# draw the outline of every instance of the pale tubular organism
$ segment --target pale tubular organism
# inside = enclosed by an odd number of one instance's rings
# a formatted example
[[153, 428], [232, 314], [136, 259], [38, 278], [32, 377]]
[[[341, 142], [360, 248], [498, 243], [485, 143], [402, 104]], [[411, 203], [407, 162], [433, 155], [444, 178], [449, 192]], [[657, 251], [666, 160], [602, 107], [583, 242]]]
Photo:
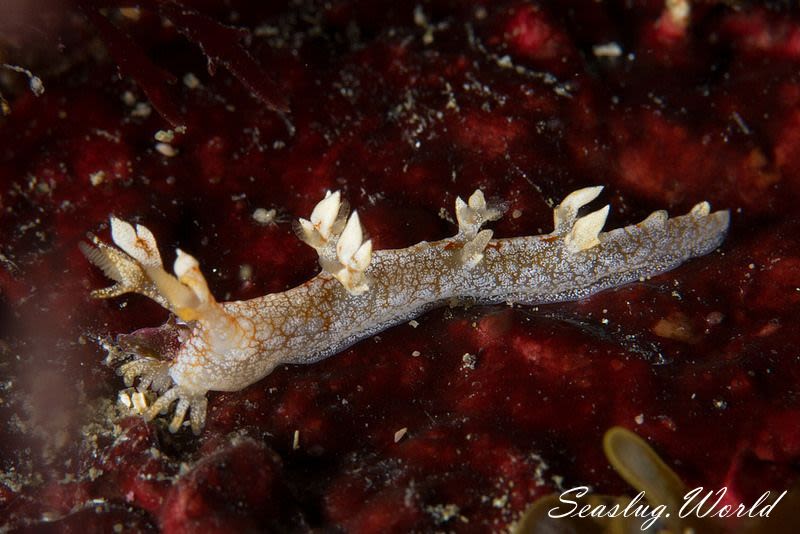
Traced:
[[198, 434], [205, 421], [207, 391], [237, 391], [263, 378], [280, 364], [314, 363], [384, 329], [410, 319], [431, 308], [442, 304], [511, 302], [533, 304], [580, 299], [601, 290], [639, 280], [667, 271], [688, 259], [710, 253], [722, 243], [730, 221], [727, 210], [711, 213], [708, 202], [700, 202], [686, 215], [669, 219], [665, 211], [656, 211], [640, 223], [602, 233], [609, 206], [579, 217], [577, 212], [599, 195], [603, 187], [590, 187], [570, 193], [554, 211], [554, 230], [551, 234], [492, 240], [492, 231], [481, 226], [502, 216], [502, 208], [488, 203], [479, 189], [465, 202], [458, 197], [455, 208], [459, 227], [456, 236], [435, 242], [424, 242], [402, 249], [372, 251], [371, 241], [365, 239], [357, 212], [350, 214], [339, 192], [330, 192], [317, 204], [308, 220], [300, 219], [296, 229], [300, 238], [318, 251], [322, 272], [306, 283], [289, 290], [246, 301], [218, 302], [212, 296], [195, 258], [178, 249], [172, 275], [165, 271], [152, 233], [142, 225], [135, 226], [111, 217], [111, 236], [118, 249], [90, 236], [94, 246], [81, 246], [88, 259], [101, 268], [117, 284], [94, 292], [94, 297], [107, 298], [134, 291], [151, 298], [175, 314], [181, 322], [178, 352], [162, 359], [138, 353], [119, 369], [129, 387], [138, 376], [140, 390], [149, 388], [160, 395], [144, 414], [149, 420], [177, 402], [169, 429], [176, 432], [189, 410], [192, 430]]

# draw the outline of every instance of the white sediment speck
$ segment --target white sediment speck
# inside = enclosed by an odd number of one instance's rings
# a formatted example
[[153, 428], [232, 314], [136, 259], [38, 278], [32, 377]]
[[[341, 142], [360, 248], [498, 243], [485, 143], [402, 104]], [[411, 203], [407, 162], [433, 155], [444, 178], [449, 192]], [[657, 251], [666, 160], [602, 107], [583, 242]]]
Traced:
[[593, 52], [596, 57], [618, 57], [622, 55], [622, 50], [620, 46], [615, 42], [611, 42], [593, 46]]
[[190, 72], [185, 74], [183, 78], [183, 82], [186, 87], [190, 89], [195, 89], [201, 85], [200, 80], [192, 73]]
[[161, 154], [167, 157], [173, 157], [177, 155], [177, 151], [172, 145], [165, 143], [157, 143], [154, 148]]
[[171, 130], [158, 130], [154, 135], [155, 140], [164, 143], [171, 143], [174, 139], [174, 132]]
[[90, 182], [93, 186], [97, 186], [101, 184], [105, 179], [105, 172], [101, 170], [90, 174], [89, 178]]
[[253, 220], [258, 223], [264, 225], [274, 222], [276, 217], [276, 210], [274, 209], [257, 208], [252, 215]]
[[131, 111], [131, 116], [139, 118], [145, 118], [149, 117], [152, 112], [152, 107], [148, 103], [144, 102], [139, 102], [135, 104], [133, 111]]

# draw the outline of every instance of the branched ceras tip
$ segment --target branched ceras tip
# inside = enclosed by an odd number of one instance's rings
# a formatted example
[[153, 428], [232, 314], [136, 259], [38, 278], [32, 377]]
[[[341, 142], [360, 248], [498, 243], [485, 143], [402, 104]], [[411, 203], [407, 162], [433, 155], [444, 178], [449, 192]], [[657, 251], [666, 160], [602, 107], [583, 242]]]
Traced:
[[478, 188], [469, 198], [466, 203], [459, 197], [456, 198], [455, 205], [456, 216], [459, 228], [458, 238], [471, 239], [475, 237], [482, 225], [488, 222], [498, 220], [503, 214], [501, 207], [488, 207], [483, 192]]
[[197, 260], [192, 256], [178, 249], [173, 268], [175, 276], [171, 275], [164, 270], [162, 261], [152, 231], [141, 225], [137, 225], [135, 229], [132, 225], [115, 217], [111, 217], [111, 232], [114, 243], [129, 256], [138, 263], [159, 294], [166, 300], [170, 309], [183, 320], [187, 321], [199, 319], [198, 313], [204, 304], [213, 303], [214, 299], [200, 270]]
[[[568, 195], [554, 210], [554, 234], [563, 237], [566, 245], [570, 251], [575, 253], [591, 249], [601, 243], [601, 233], [609, 213], [609, 205], [581, 217], [577, 216], [579, 210], [597, 198], [602, 190], [603, 186], [595, 186], [577, 190]], [[668, 213], [663, 210], [657, 210], [635, 226], [650, 228], [664, 227], [668, 220]], [[690, 211], [690, 216], [700, 219], [710, 214], [710, 206], [708, 202], [704, 201], [695, 205]]]
[[478, 188], [469, 198], [466, 203], [458, 196], [455, 202], [455, 211], [459, 229], [456, 239], [461, 240], [464, 244], [460, 254], [460, 264], [471, 270], [483, 260], [483, 252], [494, 234], [491, 230], [479, 230], [485, 223], [499, 219], [503, 213], [502, 206], [488, 207], [483, 192]]
[[578, 219], [577, 215], [579, 210], [599, 196], [603, 188], [602, 185], [580, 189], [569, 194], [554, 210], [554, 234], [563, 236], [567, 247], [573, 252], [577, 252], [590, 249], [599, 244], [599, 235], [604, 226], [610, 209], [609, 204]]
[[333, 192], [328, 191], [324, 199], [315, 206], [309, 219], [299, 218], [298, 237], [318, 251], [320, 265], [324, 271], [335, 277], [350, 294], [361, 294], [368, 290], [369, 286], [365, 272], [370, 263], [372, 255], [372, 240], [364, 241], [362, 227], [356, 211], [347, 217], [348, 209], [347, 204], [343, 202], [339, 191]]

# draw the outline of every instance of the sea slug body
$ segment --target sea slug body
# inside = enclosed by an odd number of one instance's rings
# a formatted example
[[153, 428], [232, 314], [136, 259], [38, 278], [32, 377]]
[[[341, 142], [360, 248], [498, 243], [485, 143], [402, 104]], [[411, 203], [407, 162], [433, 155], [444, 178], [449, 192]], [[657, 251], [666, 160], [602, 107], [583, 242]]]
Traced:
[[700, 202], [686, 215], [669, 219], [665, 211], [656, 211], [640, 223], [602, 233], [609, 206], [578, 218], [578, 210], [598, 197], [602, 187], [589, 187], [570, 193], [554, 211], [554, 231], [550, 234], [494, 240], [483, 224], [501, 218], [502, 207], [489, 205], [479, 189], [466, 201], [456, 199], [457, 234], [449, 239], [421, 243], [402, 249], [373, 251], [370, 239], [365, 241], [357, 212], [350, 214], [338, 191], [329, 194], [317, 204], [308, 220], [300, 219], [296, 229], [300, 238], [318, 251], [322, 273], [298, 287], [246, 301], [216, 302], [194, 257], [178, 249], [172, 275], [165, 270], [152, 232], [111, 217], [111, 233], [115, 248], [90, 235], [93, 245], [80, 244], [87, 258], [117, 283], [92, 294], [105, 299], [129, 292], [144, 294], [172, 312], [179, 320], [168, 323], [180, 340], [174, 352], [154, 356], [151, 351], [129, 351], [130, 360], [118, 369], [130, 387], [138, 376], [139, 397], [148, 390], [159, 397], [143, 411], [148, 420], [176, 405], [170, 425], [171, 432], [181, 427], [188, 411], [193, 432], [199, 433], [205, 421], [207, 391], [237, 391], [267, 376], [277, 365], [312, 363], [333, 355], [358, 341], [440, 305], [455, 302], [536, 304], [579, 299], [604, 289], [639, 280], [673, 269], [686, 260], [712, 252], [723, 240], [729, 224], [729, 211], [711, 212], [708, 202]]

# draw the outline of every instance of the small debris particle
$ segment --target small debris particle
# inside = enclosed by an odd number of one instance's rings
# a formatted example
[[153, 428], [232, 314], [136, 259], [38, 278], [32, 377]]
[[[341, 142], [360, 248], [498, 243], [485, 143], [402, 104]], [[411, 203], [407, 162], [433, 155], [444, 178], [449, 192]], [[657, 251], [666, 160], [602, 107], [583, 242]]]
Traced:
[[634, 421], [635, 421], [637, 425], [639, 425], [643, 424], [644, 420], [644, 415], [640, 413], [636, 417], [635, 415]]
[[725, 400], [719, 399], [713, 399], [713, 404], [716, 409], [723, 410], [727, 408], [727, 403]]
[[611, 42], [593, 46], [593, 52], [596, 57], [618, 57], [622, 55], [622, 50], [620, 46], [615, 42]]
[[731, 116], [735, 122], [736, 122], [742, 133], [746, 135], [750, 135], [751, 131], [738, 112], [734, 111], [731, 114]]
[[93, 481], [100, 477], [103, 473], [103, 469], [98, 469], [93, 466], [91, 467], [90, 467], [88, 471], [88, 475], [90, 480]]
[[697, 340], [690, 319], [684, 314], [680, 312], [674, 312], [666, 318], [660, 319], [652, 329], [657, 336], [682, 342], [691, 343]]
[[394, 443], [398, 443], [407, 433], [407, 427], [403, 427], [395, 432], [394, 435]]
[[134, 21], [138, 21], [141, 16], [141, 12], [140, 8], [136, 7], [123, 7], [118, 10], [122, 16], [126, 18]]
[[274, 26], [265, 24], [255, 28], [252, 33], [257, 37], [272, 37], [280, 35], [280, 29]]
[[447, 208], [441, 207], [438, 213], [438, 216], [442, 219], [452, 224], [456, 224], [456, 222], [450, 214], [449, 210]]
[[155, 147], [158, 152], [163, 155], [167, 157], [173, 157], [177, 154], [177, 150], [173, 146], [166, 143], [157, 143]]
[[423, 26], [427, 25], [427, 19], [420, 5], [416, 5], [413, 15], [414, 19], [414, 23], [418, 26]]
[[251, 280], [253, 273], [253, 269], [251, 265], [247, 264], [242, 264], [239, 269], [239, 279], [244, 282]]
[[412, 357], [419, 357], [421, 355], [420, 351], [416, 350], [415, 350], [411, 353]]
[[40, 96], [44, 93], [45, 89], [42, 80], [36, 76], [32, 76], [29, 82], [29, 86], [31, 90], [36, 96]]
[[442, 524], [447, 522], [454, 518], [459, 517], [460, 510], [458, 506], [454, 504], [448, 504], [446, 505], [438, 504], [434, 506], [427, 506], [425, 509], [427, 513], [431, 515], [436, 524]]
[[431, 44], [434, 40], [433, 33], [434, 29], [429, 22], [420, 5], [416, 5], [413, 15], [415, 25], [425, 30], [422, 40], [425, 45]]
[[113, 525], [113, 530], [115, 534], [119, 534], [119, 533], [123, 532], [123, 524], [121, 523], [117, 523]]
[[104, 171], [101, 170], [90, 174], [89, 178], [92, 185], [95, 186], [102, 184], [106, 176]]
[[685, 27], [688, 25], [691, 12], [691, 7], [688, 0], [665, 0], [665, 7], [673, 22], [680, 27]]
[[417, 328], [419, 326], [419, 322], [415, 320], [411, 320], [408, 324], [413, 328]]
[[185, 74], [183, 78], [183, 82], [186, 87], [190, 89], [194, 89], [198, 88], [201, 84], [199, 79], [192, 73], [190, 72]]
[[292, 449], [294, 450], [298, 450], [300, 445], [300, 432], [299, 430], [295, 430], [293, 436]]
[[0, 66], [10, 70], [24, 74], [28, 77], [29, 85], [29, 89], [38, 97], [42, 95], [45, 91], [44, 85], [41, 79], [29, 70], [19, 66], [4, 63], [0, 63]]
[[508, 502], [508, 495], [502, 495], [504, 496], [494, 498], [492, 501], [492, 506], [496, 508], [504, 508]]
[[152, 107], [148, 103], [144, 102], [139, 102], [135, 104], [133, 111], [131, 111], [131, 116], [139, 118], [145, 118], [149, 117], [152, 112]]
[[155, 140], [164, 143], [171, 143], [174, 139], [174, 132], [171, 130], [158, 130], [154, 136]]
[[516, 219], [522, 216], [522, 211], [518, 209], [514, 209], [511, 214], [512, 218]]
[[474, 370], [476, 365], [477, 359], [475, 355], [469, 353], [465, 353], [462, 357], [462, 368], [467, 369]]
[[274, 209], [257, 208], [252, 215], [253, 220], [259, 224], [266, 225], [274, 222], [276, 217], [276, 210]]
[[134, 94], [130, 91], [125, 91], [122, 96], [122, 100], [124, 104], [131, 107], [135, 105], [136, 103], [136, 98]]

